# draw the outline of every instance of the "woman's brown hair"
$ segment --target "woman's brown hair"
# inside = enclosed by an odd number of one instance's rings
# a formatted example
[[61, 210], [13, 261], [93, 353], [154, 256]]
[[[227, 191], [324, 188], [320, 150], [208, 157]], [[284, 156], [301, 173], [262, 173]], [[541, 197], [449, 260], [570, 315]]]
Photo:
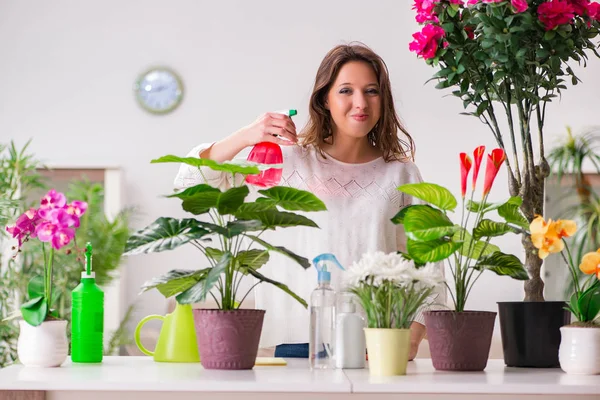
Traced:
[[[330, 113], [325, 106], [326, 97], [340, 70], [347, 63], [353, 61], [364, 61], [372, 67], [377, 77], [381, 98], [381, 117], [368, 136], [371, 143], [381, 151], [385, 162], [413, 160], [416, 148], [413, 139], [402, 124], [395, 110], [388, 70], [384, 60], [368, 47], [360, 42], [347, 45], [339, 45], [328, 52], [318, 69], [309, 105], [309, 121], [299, 136], [303, 145], [313, 145], [324, 156], [320, 144], [326, 140], [333, 140], [332, 133], [332, 121]], [[398, 130], [406, 136], [406, 141], [398, 137]]]

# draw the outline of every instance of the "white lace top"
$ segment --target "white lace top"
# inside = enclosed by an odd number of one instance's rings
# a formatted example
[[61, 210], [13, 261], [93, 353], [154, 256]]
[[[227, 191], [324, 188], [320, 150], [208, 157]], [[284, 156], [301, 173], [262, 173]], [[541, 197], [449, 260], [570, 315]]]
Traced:
[[[411, 203], [412, 199], [396, 190], [401, 184], [423, 181], [414, 162], [386, 162], [381, 158], [363, 164], [351, 164], [340, 162], [328, 156], [325, 160], [313, 147], [283, 146], [284, 168], [280, 185], [311, 191], [325, 203], [328, 211], [302, 213], [317, 223], [320, 229], [305, 227], [279, 228], [275, 231], [267, 231], [260, 237], [275, 246], [283, 246], [294, 252], [311, 260], [320, 253], [333, 253], [346, 268], [360, 258], [363, 253], [376, 251], [391, 252], [405, 249], [406, 238], [401, 226], [394, 225], [390, 220], [400, 208]], [[260, 347], [269, 347], [284, 343], [307, 343], [309, 331], [309, 312], [289, 295], [274, 286], [264, 283], [255, 287], [255, 307], [266, 311]], [[305, 270], [288, 258], [278, 253], [271, 253], [270, 261], [260, 269], [262, 274], [286, 284], [308, 302], [312, 291], [317, 286], [317, 275], [314, 268]], [[209, 184], [225, 189], [231, 186], [231, 175], [203, 168], [201, 174], [198, 168], [182, 165], [175, 180], [176, 189], [186, 188], [203, 182], [205, 177]], [[332, 273], [332, 286], [339, 293], [343, 271], [335, 269]], [[198, 157], [199, 153], [211, 146], [210, 143], [197, 146], [187, 155]], [[446, 298], [445, 289], [440, 287], [436, 303], [445, 304]], [[420, 312], [414, 320], [424, 323]], [[255, 195], [257, 189], [250, 185], [251, 194]]]

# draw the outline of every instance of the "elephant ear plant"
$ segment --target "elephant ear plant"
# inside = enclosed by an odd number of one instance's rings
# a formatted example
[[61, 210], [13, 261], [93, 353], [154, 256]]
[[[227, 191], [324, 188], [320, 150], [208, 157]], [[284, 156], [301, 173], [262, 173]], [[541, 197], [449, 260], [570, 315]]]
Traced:
[[[428, 203], [406, 206], [391, 221], [403, 225], [407, 236], [407, 248], [406, 255], [418, 264], [447, 260], [453, 279], [453, 288], [447, 284], [454, 303], [454, 311], [429, 311], [424, 313], [434, 368], [442, 370], [483, 370], [486, 365], [490, 347], [496, 313], [481, 311], [465, 311], [466, 301], [473, 286], [485, 269], [500, 275], [506, 275], [518, 280], [528, 280], [528, 275], [521, 261], [516, 256], [502, 252], [499, 247], [490, 242], [493, 238], [510, 233], [527, 233], [528, 223], [519, 210], [521, 199], [515, 196], [502, 203], [487, 203], [488, 197], [495, 178], [505, 159], [503, 149], [494, 149], [488, 157], [481, 201], [474, 201], [476, 182], [485, 148], [481, 146], [474, 150], [475, 165], [472, 180], [470, 200], [466, 200], [468, 174], [473, 164], [471, 158], [465, 153], [460, 153], [461, 169], [461, 190], [462, 200], [460, 224], [455, 224], [448, 215], [456, 210], [458, 202], [448, 189], [432, 183], [405, 184], [397, 190]], [[495, 222], [486, 215], [495, 210], [503, 220]]]
[[[326, 210], [325, 204], [311, 193], [293, 188], [278, 186], [258, 191], [259, 197], [254, 201], [245, 201], [250, 191], [246, 184], [235, 185], [237, 175], [247, 176], [260, 173], [261, 169], [266, 169], [274, 167], [245, 162], [218, 163], [212, 160], [193, 158], [184, 158], [168, 155], [152, 161], [152, 163], [182, 163], [200, 168], [205, 167], [232, 176], [233, 187], [223, 191], [204, 182], [169, 196], [181, 199], [183, 210], [193, 214], [192, 218], [181, 219], [161, 217], [145, 228], [131, 236], [126, 246], [126, 254], [130, 255], [171, 250], [188, 243], [200, 250], [206, 258], [206, 267], [196, 270], [173, 270], [144, 284], [143, 291], [155, 288], [166, 297], [175, 296], [178, 304], [191, 304], [203, 301], [210, 295], [216, 302], [220, 311], [227, 312], [235, 311], [239, 314], [255, 311], [260, 312], [260, 328], [264, 310], [238, 310], [250, 291], [238, 294], [242, 278], [248, 275], [257, 279], [257, 284], [266, 283], [274, 285], [290, 295], [306, 308], [308, 303], [287, 286], [262, 274], [259, 269], [268, 262], [270, 252], [282, 253], [306, 269], [310, 267], [309, 260], [283, 247], [273, 245], [260, 238], [263, 231], [298, 226], [319, 228], [311, 219], [292, 211], [310, 212]], [[215, 310], [194, 310], [201, 358], [204, 366], [210, 368], [252, 368], [255, 359], [250, 355], [247, 362], [236, 363], [212, 362], [207, 356], [209, 349], [203, 350], [201, 334], [208, 331], [202, 327], [198, 312]], [[246, 336], [244, 347], [254, 347], [255, 358], [260, 330], [254, 346]], [[208, 223], [196, 217], [207, 217]], [[208, 323], [212, 328], [216, 324], [212, 321]]]

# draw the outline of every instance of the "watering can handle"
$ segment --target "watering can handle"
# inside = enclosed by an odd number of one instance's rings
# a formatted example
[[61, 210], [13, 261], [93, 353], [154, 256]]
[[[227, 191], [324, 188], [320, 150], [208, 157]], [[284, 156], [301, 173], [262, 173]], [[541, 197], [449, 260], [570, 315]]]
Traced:
[[159, 319], [163, 322], [165, 317], [161, 315], [151, 315], [142, 319], [138, 324], [135, 330], [134, 338], [136, 344], [141, 352], [149, 356], [154, 356], [154, 352], [152, 352], [145, 348], [141, 342], [140, 337], [141, 329], [144, 324], [150, 320]]

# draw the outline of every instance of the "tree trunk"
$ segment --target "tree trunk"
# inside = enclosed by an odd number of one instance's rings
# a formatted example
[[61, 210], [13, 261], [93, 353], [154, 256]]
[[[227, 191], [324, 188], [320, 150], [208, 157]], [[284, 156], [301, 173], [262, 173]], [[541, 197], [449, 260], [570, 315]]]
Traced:
[[[520, 192], [523, 202], [521, 206], [521, 210], [530, 223], [537, 215], [544, 215], [545, 191], [545, 179], [549, 175], [550, 169], [545, 159], [540, 164], [535, 166], [535, 171], [529, 175], [526, 167], [523, 173], [522, 185]], [[538, 257], [538, 251], [533, 245], [529, 235], [522, 235], [522, 244], [525, 251], [525, 266], [528, 272], [530, 279], [524, 282], [525, 297], [524, 301], [544, 301], [543, 290], [544, 292], [544, 283], [540, 275], [543, 260]]]

